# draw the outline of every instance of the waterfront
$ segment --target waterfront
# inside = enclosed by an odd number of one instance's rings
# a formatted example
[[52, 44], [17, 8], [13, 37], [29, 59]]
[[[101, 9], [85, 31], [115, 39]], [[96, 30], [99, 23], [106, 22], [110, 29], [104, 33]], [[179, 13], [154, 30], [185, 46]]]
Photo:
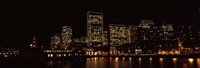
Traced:
[[0, 68], [200, 68], [200, 58], [143, 58], [125, 57], [92, 57], [90, 58], [77, 58], [63, 59], [55, 60], [57, 59], [47, 60], [9, 60], [11, 61], [1, 60], [0, 63]]

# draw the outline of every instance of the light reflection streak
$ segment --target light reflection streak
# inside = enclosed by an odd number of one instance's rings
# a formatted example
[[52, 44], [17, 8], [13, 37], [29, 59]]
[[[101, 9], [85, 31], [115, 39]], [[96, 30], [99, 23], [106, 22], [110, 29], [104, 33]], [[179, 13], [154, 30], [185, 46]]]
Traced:
[[163, 58], [158, 59], [160, 60], [160, 64], [161, 68], [163, 68]]
[[118, 59], [120, 58], [116, 57], [115, 60], [115, 64], [114, 62], [115, 68], [119, 68], [119, 64]]
[[193, 68], [193, 64], [194, 60], [193, 58], [188, 58], [188, 60], [190, 64], [191, 68]]
[[187, 64], [185, 62], [183, 65], [183, 68], [188, 68]]
[[[94, 57], [90, 58], [86, 58], [86, 62], [85, 67], [88, 68], [103, 68], [107, 67], [114, 68], [129, 68], [131, 67], [136, 68], [134, 67], [138, 68], [142, 68], [145, 65], [146, 68], [148, 65], [148, 68], [154, 68], [158, 66], [160, 68], [164, 68], [168, 66], [168, 65], [172, 68], [180, 68], [178, 67], [185, 68], [200, 68], [200, 58], [155, 58], [149, 57], [151, 58], [145, 58], [139, 57], [134, 59], [133, 57], [111, 57], [111, 58], [112, 60], [109, 59], [110, 57], [107, 58], [103, 57]], [[55, 61], [49, 60], [47, 63], [48, 67], [52, 67], [56, 65], [63, 65], [64, 62], [62, 61]], [[66, 68], [70, 67], [72, 63], [68, 62], [66, 63], [65, 63], [64, 67]], [[79, 60], [78, 62], [80, 62]], [[153, 64], [154, 63], [156, 64]]]
[[139, 67], [142, 68], [141, 65], [142, 67], [142, 58], [138, 58], [139, 60]]
[[129, 58], [130, 62], [132, 59], [130, 56]]
[[133, 61], [131, 61], [131, 56], [129, 59], [129, 65], [128, 63], [129, 67], [132, 67]]
[[172, 58], [174, 66], [174, 68], [178, 67], [176, 66], [177, 64], [177, 58]]
[[123, 60], [125, 60], [125, 57], [123, 57]]
[[97, 68], [98, 66], [98, 61], [99, 63], [98, 59], [97, 61], [98, 57], [94, 57], [94, 68]]
[[149, 58], [150, 62], [152, 62], [152, 58]]
[[152, 68], [152, 58], [149, 58], [150, 62], [150, 67]]
[[100, 57], [100, 62], [104, 60], [104, 58], [102, 57]]
[[[124, 67], [128, 67], [127, 66], [124, 56], [123, 59], [121, 63], [122, 65], [120, 66]], [[128, 63], [128, 65], [129, 65], [129, 64]]]
[[193, 58], [189, 58], [188, 61], [191, 63], [193, 63], [194, 59]]
[[197, 58], [197, 67], [200, 68], [200, 58]]
[[52, 61], [48, 61], [48, 65], [51, 66], [53, 65], [53, 61], [51, 60]]
[[118, 59], [120, 58], [116, 57], [115, 60], [115, 62], [118, 62]]

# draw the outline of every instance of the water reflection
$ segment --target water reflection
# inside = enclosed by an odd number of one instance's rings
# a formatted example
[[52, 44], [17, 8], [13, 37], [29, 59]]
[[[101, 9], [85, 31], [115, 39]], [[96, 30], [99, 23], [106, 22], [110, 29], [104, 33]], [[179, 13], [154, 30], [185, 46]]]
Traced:
[[183, 68], [189, 68], [187, 64], [185, 62], [183, 65]]
[[139, 68], [143, 67], [142, 66], [142, 58], [138, 58], [139, 60]]
[[115, 60], [115, 62], [118, 62], [118, 59], [120, 58], [116, 57]]
[[110, 60], [112, 60], [112, 57], [110, 57]]
[[105, 67], [107, 63], [106, 62], [105, 60], [104, 62], [105, 58], [101, 57], [102, 58], [95, 57], [91, 57], [93, 58], [87, 58], [86, 64], [86, 68], [104, 68], [104, 65]]
[[149, 58], [150, 66], [150, 68], [152, 68], [152, 58]]
[[163, 58], [159, 58], [160, 62], [160, 68], [163, 68]]
[[173, 58], [173, 61], [176, 62], [177, 60], [177, 58]]
[[130, 56], [129, 58], [130, 62], [132, 59]]
[[115, 58], [114, 68], [119, 68], [118, 58], [119, 57]]
[[200, 68], [200, 58], [197, 58], [197, 67]]
[[200, 58], [150, 58], [141, 58], [125, 57], [97, 57], [93, 57], [91, 58], [87, 58], [75, 59], [59, 61], [57, 60], [49, 60], [47, 63], [47, 68], [77, 68], [77, 66], [79, 66], [78, 68], [170, 68], [200, 68]]
[[188, 58], [189, 62], [192, 63], [193, 63], [194, 59], [192, 58]]
[[188, 60], [190, 64], [191, 68], [193, 68], [193, 64], [194, 60], [193, 58], [189, 58]]
[[49, 66], [52, 66], [53, 65], [53, 61], [51, 60], [47, 62], [48, 67]]
[[127, 68], [129, 67], [130, 68], [132, 67], [133, 62], [131, 57], [130, 56], [129, 61], [127, 66], [129, 66]]
[[152, 58], [149, 58], [150, 62], [152, 62]]
[[123, 57], [123, 60], [125, 60], [125, 57]]
[[177, 68], [176, 64], [177, 66], [177, 58], [172, 58], [173, 62], [173, 64], [174, 68]]
[[126, 61], [124, 56], [122, 59], [122, 67], [126, 67]]

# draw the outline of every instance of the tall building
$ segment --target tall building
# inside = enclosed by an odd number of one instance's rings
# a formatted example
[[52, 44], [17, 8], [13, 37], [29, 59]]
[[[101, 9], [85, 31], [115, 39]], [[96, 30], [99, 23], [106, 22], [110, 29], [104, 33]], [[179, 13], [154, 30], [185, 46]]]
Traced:
[[138, 34], [137, 30], [137, 26], [135, 25], [129, 25], [128, 28], [128, 43], [135, 43], [137, 40], [138, 39], [137, 34]]
[[36, 38], [35, 34], [32, 41], [32, 43], [30, 45], [31, 48], [37, 48]]
[[61, 44], [61, 39], [60, 35], [55, 35], [51, 37], [51, 49], [59, 49], [59, 48]]
[[128, 34], [127, 27], [125, 25], [117, 24], [109, 24], [110, 34], [110, 46], [117, 46], [122, 45], [126, 43], [128, 43]]
[[142, 36], [142, 39], [145, 40], [149, 40], [149, 38], [150, 40], [149, 35], [150, 37], [149, 32], [151, 32], [151, 29], [155, 24], [153, 20], [141, 20], [139, 26], [140, 28], [141, 26], [140, 30], [142, 30], [140, 32]]
[[87, 46], [89, 46], [98, 47], [103, 46], [103, 37], [104, 39], [103, 33], [103, 29], [104, 31], [103, 26], [103, 13], [99, 12], [95, 12], [89, 11], [87, 13], [87, 33], [88, 41]]
[[72, 39], [72, 30], [71, 26], [63, 26], [62, 29], [61, 36], [62, 38], [61, 47], [59, 48], [64, 49], [66, 50], [69, 45], [70, 45], [72, 41], [71, 37]]
[[127, 27], [125, 25], [117, 24], [109, 24], [109, 25], [110, 39], [109, 37], [110, 41], [110, 55], [113, 55], [118, 54], [119, 50], [118, 52], [117, 47], [126, 43], [128, 43], [128, 34]]

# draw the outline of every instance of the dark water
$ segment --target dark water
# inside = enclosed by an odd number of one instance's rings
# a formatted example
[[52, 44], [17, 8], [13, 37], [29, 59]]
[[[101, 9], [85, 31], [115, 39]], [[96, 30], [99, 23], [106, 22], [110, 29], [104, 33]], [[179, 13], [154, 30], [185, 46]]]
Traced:
[[0, 68], [200, 68], [200, 58], [135, 58], [125, 57], [127, 58], [119, 57], [112, 58], [100, 57], [94, 57], [92, 58], [78, 58], [80, 59], [76, 58], [72, 59], [54, 60], [46, 60], [40, 61], [42, 60], [35, 60], [17, 61], [7, 61], [1, 60], [0, 63]]

